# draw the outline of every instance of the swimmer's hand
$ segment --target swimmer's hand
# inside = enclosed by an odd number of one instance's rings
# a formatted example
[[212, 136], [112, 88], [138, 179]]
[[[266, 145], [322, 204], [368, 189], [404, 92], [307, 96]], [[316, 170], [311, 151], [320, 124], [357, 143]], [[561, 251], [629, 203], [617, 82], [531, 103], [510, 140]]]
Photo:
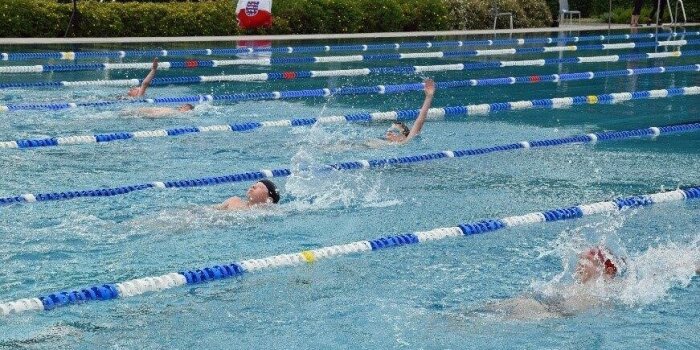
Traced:
[[429, 78], [424, 80], [424, 87], [425, 95], [430, 97], [434, 96], [435, 91], [436, 87], [435, 82], [431, 79]]
[[152, 66], [151, 70], [157, 70], [158, 68], [158, 57], [155, 57], [153, 60]]

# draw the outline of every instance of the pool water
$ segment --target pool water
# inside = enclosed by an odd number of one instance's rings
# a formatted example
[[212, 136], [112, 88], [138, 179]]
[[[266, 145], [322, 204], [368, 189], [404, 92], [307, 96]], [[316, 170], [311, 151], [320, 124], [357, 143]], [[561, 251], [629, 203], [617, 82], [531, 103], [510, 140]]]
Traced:
[[[700, 284], [692, 262], [700, 259], [700, 202], [688, 201], [559, 223], [537, 224], [493, 233], [319, 261], [312, 265], [269, 270], [233, 279], [126, 298], [0, 318], [0, 348], [91, 348], [108, 345], [114, 348], [359, 348], [699, 348]], [[65, 290], [381, 237], [460, 224], [485, 218], [496, 218], [700, 184], [700, 133], [645, 139], [508, 152], [368, 171], [320, 173], [302, 172], [287, 179], [275, 179], [282, 190], [282, 204], [273, 209], [223, 213], [210, 207], [234, 195], [243, 195], [250, 183], [159, 191], [151, 190], [114, 197], [16, 205], [0, 208], [0, 302]], [[584, 105], [565, 109], [513, 111], [427, 122], [419, 139], [404, 146], [372, 149], [363, 146], [365, 140], [382, 136], [388, 123], [323, 125], [305, 128], [273, 128], [244, 133], [216, 133], [26, 150], [2, 149], [0, 197], [222, 175], [266, 168], [293, 167], [484, 146], [610, 130], [623, 130], [699, 121], [700, 96], [682, 96], [652, 100], [636, 100], [613, 105]], [[0, 140], [156, 129], [190, 125], [207, 125], [420, 108], [423, 92], [400, 94], [198, 105], [194, 112], [173, 118], [147, 119], [121, 115], [132, 106], [3, 113]], [[524, 295], [551, 293], [570, 283], [576, 251], [603, 242], [626, 260], [628, 266], [617, 288], [598, 295], [602, 304], [575, 313], [543, 318], [484, 311], [502, 301]], [[438, 90], [432, 106], [437, 107], [635, 91], [700, 85], [697, 73], [668, 73], [567, 82]], [[428, 75], [376, 75], [370, 76], [150, 87], [148, 97], [236, 93], [418, 82]], [[630, 62], [511, 68], [429, 74], [438, 81], [697, 64], [697, 58], [683, 57]], [[242, 66], [158, 72], [158, 77], [458, 63], [468, 59], [417, 60], [276, 66]], [[7, 90], [0, 91], [0, 103], [103, 100], [125, 93], [125, 87]], [[112, 71], [2, 75], [1, 82], [142, 78], [146, 71]], [[485, 60], [512, 60], [559, 57], [558, 52], [549, 54], [489, 57]], [[631, 52], [570, 52], [561, 56], [591, 56]], [[78, 49], [132, 49], [141, 47], [84, 45]], [[208, 44], [166, 44], [157, 48], [212, 47]], [[74, 47], [35, 46], [30, 50], [78, 50]], [[28, 51], [27, 46], [14, 46], [0, 51]], [[473, 40], [478, 37], [425, 39], [430, 40]], [[273, 45], [310, 45], [304, 42], [282, 42]], [[44, 64], [48, 61], [33, 61], [7, 64]]]

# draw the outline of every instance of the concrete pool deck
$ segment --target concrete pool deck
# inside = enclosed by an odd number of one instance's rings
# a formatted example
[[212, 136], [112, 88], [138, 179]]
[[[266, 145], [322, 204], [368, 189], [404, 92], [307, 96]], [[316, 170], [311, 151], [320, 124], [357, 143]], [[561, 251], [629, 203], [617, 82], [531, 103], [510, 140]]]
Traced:
[[[339, 39], [374, 38], [393, 38], [472, 35], [507, 34], [541, 33], [560, 32], [595, 31], [620, 30], [631, 30], [629, 24], [613, 24], [609, 29], [607, 23], [588, 23], [584, 24], [564, 25], [558, 27], [509, 29], [486, 30], [465, 30], [443, 31], [409, 32], [360, 33], [352, 34], [313, 34], [291, 35], [255, 35], [221, 36], [171, 37], [125, 37], [103, 38], [0, 38], [0, 45], [24, 45], [51, 44], [90, 44], [113, 43], [145, 43], [168, 42], [217, 42], [263, 40], [279, 41], [286, 40], [316, 40]], [[685, 27], [699, 27], [700, 23], [689, 23], [676, 28], [681, 29]], [[637, 28], [641, 30], [657, 28], [657, 26], [643, 26]], [[658, 26], [659, 30], [671, 30], [671, 26]]]

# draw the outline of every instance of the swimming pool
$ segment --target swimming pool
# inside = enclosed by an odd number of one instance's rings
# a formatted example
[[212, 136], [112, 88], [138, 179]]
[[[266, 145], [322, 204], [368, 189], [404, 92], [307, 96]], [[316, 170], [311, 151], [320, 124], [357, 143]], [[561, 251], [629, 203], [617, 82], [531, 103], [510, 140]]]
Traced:
[[[688, 267], [674, 264], [698, 256], [699, 201], [687, 201], [558, 223], [538, 224], [476, 236], [320, 261], [316, 264], [272, 270], [231, 279], [106, 302], [96, 302], [39, 313], [26, 313], [0, 318], [2, 347], [89, 348], [104, 344], [129, 348], [299, 348], [308, 346], [354, 348], [587, 347], [697, 347], [698, 281]], [[489, 219], [699, 184], [698, 132], [616, 142], [513, 151], [366, 171], [311, 173], [276, 179], [283, 189], [283, 204], [270, 212], [224, 213], [208, 208], [230, 196], [243, 194], [250, 182], [182, 189], [141, 191], [120, 196], [10, 205], [0, 208], [0, 230], [6, 242], [0, 246], [0, 301], [7, 301], [103, 283], [109, 283], [220, 264]], [[698, 121], [699, 96], [676, 97], [636, 100], [612, 105], [586, 104], [563, 109], [530, 109], [428, 122], [420, 139], [402, 147], [367, 149], [362, 142], [383, 135], [388, 123], [319, 125], [312, 127], [268, 128], [242, 133], [211, 133], [26, 150], [2, 149], [0, 196], [87, 189], [269, 169], [418, 154], [449, 149], [475, 148], [611, 130], [626, 130]], [[175, 118], [147, 119], [119, 115], [128, 105], [3, 113], [0, 140], [160, 129], [191, 125], [212, 125], [419, 108], [423, 93], [417, 92], [198, 105], [194, 113]], [[575, 251], [602, 239], [630, 261], [622, 292], [604, 296], [613, 304], [569, 316], [540, 320], [515, 320], [482, 311], [489, 303], [533, 292], [545, 292], [570, 278], [570, 261]], [[433, 105], [437, 107], [698, 86], [698, 74], [685, 72], [550, 83], [504, 85], [438, 90]], [[426, 75], [387, 74], [379, 75], [152, 87], [148, 96], [179, 96], [416, 83]], [[429, 73], [437, 81], [538, 75], [698, 64], [696, 58], [683, 56], [629, 62], [572, 64]], [[501, 57], [330, 63], [326, 65], [242, 66], [161, 71], [157, 76], [212, 75], [456, 63], [475, 60], [522, 60], [559, 57], [560, 52]], [[125, 87], [2, 90], [2, 104], [54, 101], [110, 100], [125, 92]], [[145, 71], [115, 70], [6, 75], [2, 82], [142, 78]], [[131, 49], [127, 46], [34, 47], [38, 50]], [[625, 54], [628, 49], [602, 52], [565, 52], [562, 57]], [[158, 49], [198, 46], [171, 43]], [[36, 60], [14, 64], [45, 64], [49, 61]], [[476, 39], [449, 37], [430, 41]], [[20, 51], [15, 46], [0, 51]], [[655, 52], [653, 48], [630, 52]]]

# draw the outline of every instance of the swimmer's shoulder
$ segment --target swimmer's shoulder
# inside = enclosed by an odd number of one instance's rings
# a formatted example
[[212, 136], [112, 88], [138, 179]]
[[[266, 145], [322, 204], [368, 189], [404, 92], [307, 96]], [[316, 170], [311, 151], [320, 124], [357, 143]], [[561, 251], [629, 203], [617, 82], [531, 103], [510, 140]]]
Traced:
[[375, 149], [388, 147], [393, 146], [399, 146], [407, 143], [409, 141], [408, 140], [404, 142], [392, 142], [382, 139], [377, 138], [379, 139], [372, 139], [365, 141], [364, 146], [368, 148], [372, 148]]
[[220, 204], [215, 206], [216, 209], [225, 210], [238, 210], [247, 208], [247, 203], [246, 203], [239, 197], [231, 197]]

